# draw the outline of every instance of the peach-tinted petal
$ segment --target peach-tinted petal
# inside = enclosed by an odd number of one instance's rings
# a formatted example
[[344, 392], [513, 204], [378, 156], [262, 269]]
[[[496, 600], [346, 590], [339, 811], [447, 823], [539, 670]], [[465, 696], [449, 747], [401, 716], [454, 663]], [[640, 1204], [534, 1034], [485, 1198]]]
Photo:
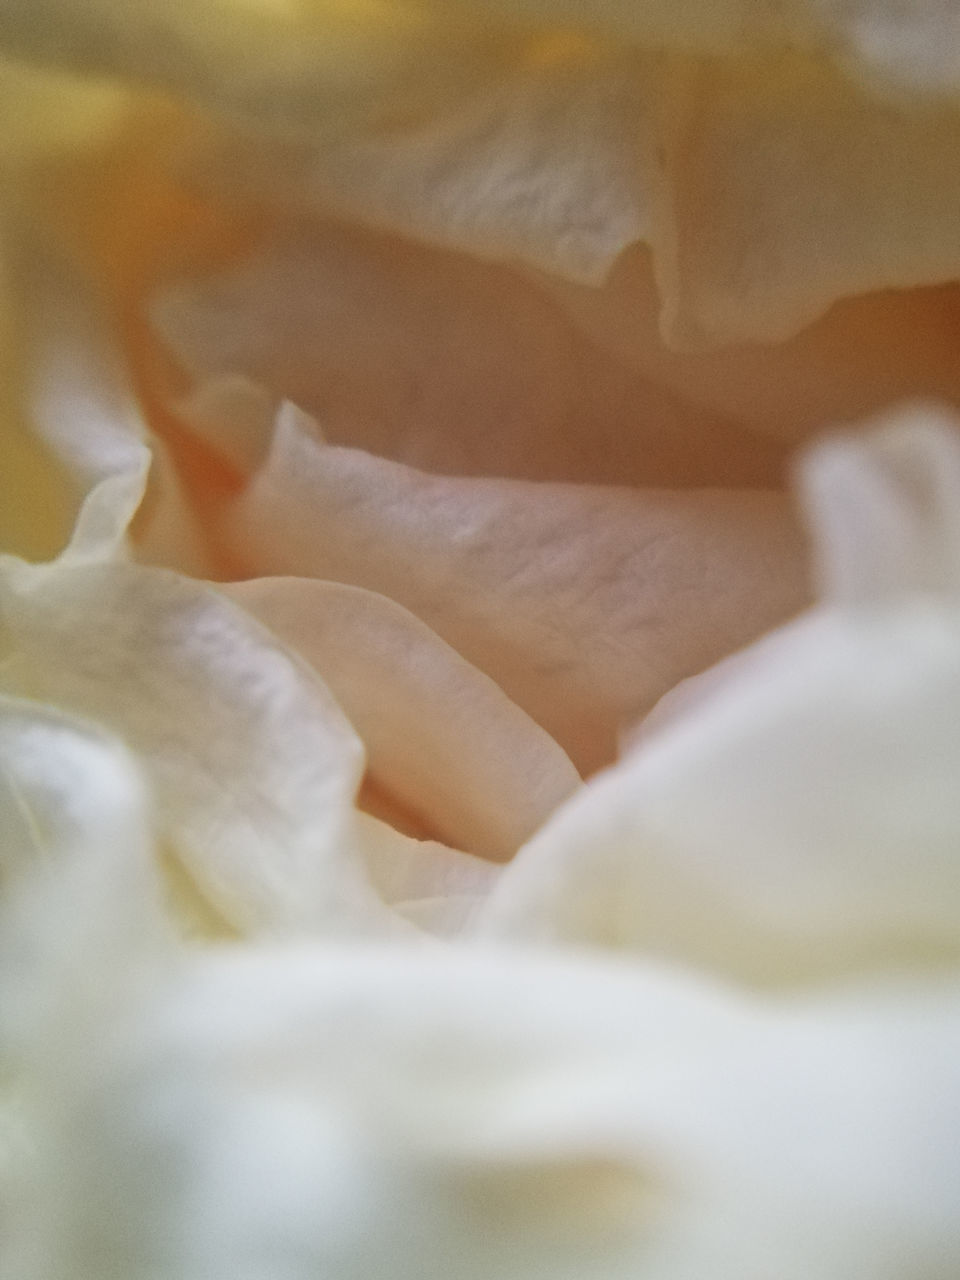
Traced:
[[825, 600], [818, 608], [703, 679], [704, 688], [641, 740], [630, 756], [576, 797], [519, 855], [499, 884], [481, 926], [508, 936], [586, 941], [682, 956], [762, 982], [795, 982], [867, 966], [938, 965], [955, 961], [960, 945], [957, 846], [960, 794], [955, 781], [960, 762], [960, 536], [956, 514], [960, 480], [960, 439], [954, 429], [920, 414], [865, 440], [826, 442], [806, 463], [807, 504], [814, 517]]
[[772, 484], [781, 479], [782, 449], [717, 411], [686, 403], [682, 385], [668, 389], [596, 349], [539, 289], [508, 269], [325, 221], [283, 233], [230, 269], [186, 279], [155, 292], [149, 310], [160, 335], [209, 400], [208, 381], [244, 376], [321, 417], [328, 439], [447, 474], [666, 486]]
[[652, 241], [664, 308], [661, 322], [669, 342], [695, 347], [746, 341], [778, 342], [821, 315], [836, 299], [879, 289], [941, 283], [956, 278], [960, 267], [953, 215], [960, 200], [960, 110], [954, 104], [883, 102], [807, 57], [694, 66], [678, 85], [676, 115], [665, 135], [666, 175]]
[[844, 301], [788, 342], [741, 344], [715, 351], [679, 352], [666, 347], [658, 329], [660, 304], [647, 248], [638, 248], [622, 256], [602, 289], [589, 289], [542, 275], [536, 277], [591, 339], [649, 380], [683, 395], [691, 404], [702, 406], [708, 413], [792, 443], [875, 412], [903, 398], [936, 397], [960, 406], [960, 369], [956, 357], [956, 336], [960, 328], [960, 290], [956, 286], [876, 293]]
[[369, 770], [375, 781], [450, 843], [500, 860], [510, 857], [580, 781], [574, 767], [555, 743], [495, 686], [407, 611], [379, 594], [338, 583], [292, 578], [267, 578], [227, 585], [221, 588], [317, 670], [363, 740]]
[[281, 411], [269, 460], [222, 521], [221, 535], [252, 572], [310, 575], [367, 587], [403, 604], [488, 675], [568, 750], [576, 763], [589, 769], [611, 757], [617, 727], [642, 713], [677, 680], [728, 653], [800, 606], [805, 592], [801, 543], [785, 500], [769, 493], [696, 491], [687, 494], [435, 477], [349, 449], [330, 447], [317, 438], [311, 421], [289, 405]]

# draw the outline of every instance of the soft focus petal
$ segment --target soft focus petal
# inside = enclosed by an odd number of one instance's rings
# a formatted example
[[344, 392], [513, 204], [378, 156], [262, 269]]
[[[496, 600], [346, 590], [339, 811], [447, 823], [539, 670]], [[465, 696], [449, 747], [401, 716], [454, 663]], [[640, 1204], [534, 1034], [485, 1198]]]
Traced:
[[528, 7], [391, 3], [242, 3], [208, 0], [184, 10], [104, 0], [67, 8], [58, 0], [16, 0], [0, 12], [0, 43], [15, 55], [172, 89], [266, 137], [253, 151], [277, 148], [281, 186], [292, 177], [301, 205], [322, 202], [362, 219], [489, 256], [519, 259], [575, 279], [599, 281], [621, 251], [642, 238], [651, 241], [664, 295], [664, 327], [673, 342], [692, 344], [774, 339], [794, 333], [841, 296], [952, 279], [959, 267], [952, 227], [957, 195], [950, 158], [960, 147], [957, 60], [946, 54], [958, 23], [941, 1], [912, 16], [892, 0], [812, 0], [795, 4], [708, 3], [657, 5], [538, 3]]
[[[17, 371], [8, 384], [17, 396], [9, 428], [15, 453], [47, 461], [50, 477], [40, 490], [24, 489], [10, 498], [14, 511], [33, 512], [32, 521], [71, 531], [71, 554], [96, 559], [121, 550], [131, 522], [146, 498], [138, 523], [138, 539], [145, 557], [175, 562], [186, 571], [201, 572], [209, 564], [202, 536], [186, 504], [182, 487], [165, 450], [147, 427], [119, 353], [110, 318], [89, 281], [40, 238], [18, 226], [10, 231], [11, 329], [16, 329]], [[22, 549], [14, 537], [4, 549]]]
[[149, 851], [149, 816], [143, 787], [135, 767], [119, 743], [89, 725], [35, 703], [3, 696], [0, 702], [0, 844], [2, 882], [6, 888], [33, 869], [45, 867], [50, 874], [59, 864], [95, 862], [107, 856], [134, 865], [146, 859]]
[[867, 964], [939, 964], [958, 955], [960, 793], [954, 782], [960, 763], [960, 545], [956, 514], [960, 483], [960, 443], [954, 430], [922, 417], [865, 441], [826, 444], [808, 460], [807, 500], [816, 517], [821, 573], [828, 595], [820, 608], [736, 659], [657, 731], [643, 737], [633, 753], [574, 800], [521, 852], [491, 902], [482, 927], [499, 935], [587, 941], [681, 955], [761, 981], [795, 981]]
[[897, 1280], [907, 1274], [949, 1275], [960, 1259], [955, 1207], [959, 1029], [956, 993], [940, 988], [848, 992], [777, 1009], [669, 972], [515, 953], [455, 951], [443, 958], [394, 948], [318, 948], [276, 952], [265, 948], [203, 957], [165, 983], [131, 986], [128, 1008], [80, 1036], [63, 1036], [60, 1057], [38, 1062], [26, 1100], [35, 1135], [35, 1157], [22, 1174], [18, 1211], [4, 1245], [21, 1280], [82, 1280], [121, 1271], [130, 1280], [172, 1274], [183, 1280], [291, 1280], [310, 1274], [346, 1280], [399, 1280], [455, 1274], [465, 1280], [671, 1280], [706, 1274], [726, 1280], [760, 1277]]
[[460, 918], [465, 901], [478, 906], [486, 897], [498, 877], [498, 869], [487, 860], [433, 841], [416, 839], [405, 835], [369, 815], [362, 814], [357, 817], [362, 840], [365, 866], [373, 884], [384, 901], [399, 910], [402, 915], [416, 918], [428, 932], [448, 932], [442, 921], [442, 909], [419, 905], [452, 903], [458, 933], [463, 922]]
[[596, 285], [625, 246], [650, 236], [651, 151], [654, 135], [651, 96], [661, 82], [656, 60], [595, 49], [588, 41], [562, 35], [537, 39], [517, 31], [502, 72], [477, 87], [466, 81], [457, 97], [426, 119], [387, 115], [343, 136], [269, 137], [217, 130], [195, 144], [197, 177], [231, 193], [289, 209], [332, 211], [495, 260], [522, 260]]
[[[162, 912], [161, 882], [153, 858], [153, 824], [147, 788], [134, 761], [121, 743], [93, 725], [28, 701], [0, 696], [0, 907], [3, 925], [0, 941], [0, 1124], [11, 1100], [8, 1089], [22, 1063], [16, 1058], [28, 1042], [54, 1044], [75, 1022], [102, 1015], [114, 1003], [116, 972], [130, 973], [144, 950], [169, 942]], [[6, 1150], [0, 1158], [0, 1177], [5, 1174]]]

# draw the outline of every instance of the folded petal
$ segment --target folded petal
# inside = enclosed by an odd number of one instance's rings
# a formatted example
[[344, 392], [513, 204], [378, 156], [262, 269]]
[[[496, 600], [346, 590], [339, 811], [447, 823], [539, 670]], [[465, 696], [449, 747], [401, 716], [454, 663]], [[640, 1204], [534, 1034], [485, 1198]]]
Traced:
[[214, 395], [210, 384], [244, 377], [320, 416], [328, 439], [447, 474], [666, 486], [773, 484], [782, 479], [782, 449], [722, 413], [687, 403], [682, 385], [668, 389], [596, 349], [536, 286], [508, 269], [324, 220], [277, 233], [238, 265], [185, 279], [155, 291], [148, 306], [157, 332], [208, 402]]
[[769, 493], [694, 491], [686, 494], [431, 476], [354, 450], [332, 447], [318, 439], [312, 422], [289, 405], [280, 414], [269, 460], [221, 521], [221, 536], [250, 572], [312, 575], [368, 588], [404, 605], [495, 681], [566, 749], [578, 765], [589, 769], [610, 758], [619, 725], [636, 718], [678, 680], [731, 651], [797, 608], [804, 598], [803, 549], [785, 500]]
[[638, 247], [622, 256], [602, 288], [592, 289], [540, 273], [536, 278], [589, 338], [651, 382], [684, 397], [691, 406], [701, 405], [707, 414], [792, 443], [807, 439], [828, 427], [852, 423], [903, 399], [925, 397], [960, 406], [960, 376], [955, 337], [960, 319], [960, 289], [953, 283], [934, 288], [879, 292], [845, 300], [790, 340], [773, 345], [764, 339], [708, 351], [676, 351], [665, 344], [659, 330], [660, 300], [647, 247]]
[[867, 987], [776, 1006], [670, 971], [500, 950], [452, 949], [445, 956], [393, 946], [246, 948], [203, 956], [150, 987], [128, 984], [127, 1007], [39, 1055], [27, 1097], [34, 1150], [4, 1245], [4, 1262], [23, 1280], [86, 1280], [119, 1269], [132, 1280], [157, 1275], [223, 1280], [237, 1276], [388, 1280], [456, 1275], [464, 1280], [611, 1280], [760, 1277], [898, 1280], [934, 1260], [946, 1276], [960, 1258], [955, 1206], [957, 1093], [960, 1029], [956, 990], [937, 985], [881, 991]]
[[[161, 878], [154, 858], [153, 821], [148, 790], [134, 760], [119, 741], [96, 726], [37, 703], [0, 695], [0, 1004], [0, 1125], [5, 1122], [10, 1084], [16, 1080], [17, 1056], [29, 1042], [54, 1043], [66, 1027], [95, 1015], [101, 1018], [112, 1005], [117, 967], [130, 974], [147, 954], [168, 947], [172, 936], [164, 920]], [[6, 1162], [6, 1149], [0, 1159], [0, 1175]]]
[[[10, 328], [15, 337], [18, 367], [4, 391], [12, 392], [3, 430], [11, 442], [14, 458], [22, 458], [34, 474], [42, 468], [47, 472], [36, 493], [25, 486], [8, 498], [21, 521], [51, 526], [60, 533], [60, 545], [43, 546], [50, 554], [63, 550], [69, 535], [72, 556], [102, 561], [127, 555], [127, 532], [137, 516], [137, 536], [143, 558], [174, 562], [188, 572], [201, 572], [208, 566], [207, 551], [167, 452], [148, 427], [122, 360], [113, 319], [92, 285], [39, 229], [23, 227], [21, 218], [11, 223], [6, 247], [8, 251]], [[4, 549], [22, 549], [14, 537]], [[33, 513], [47, 501], [49, 510]]]
[[509, 858], [580, 781], [568, 758], [545, 733], [484, 676], [407, 611], [379, 594], [337, 583], [288, 578], [269, 578], [226, 585], [221, 588], [319, 672], [364, 743], [369, 773], [378, 784], [450, 844], [501, 860]]
[[154, 790], [160, 839], [167, 841], [217, 908], [238, 928], [351, 927], [351, 919], [379, 918], [360, 869], [352, 829], [354, 799], [363, 768], [362, 746], [324, 686], [255, 623], [211, 588], [166, 571], [121, 564], [57, 564], [33, 567], [8, 559], [2, 564], [3, 688], [82, 715], [112, 729], [137, 754]]
[[744, 341], [776, 342], [792, 335], [841, 298], [874, 290], [940, 283], [956, 279], [960, 268], [952, 216], [960, 198], [960, 111], [954, 103], [886, 101], [855, 86], [817, 60], [785, 56], [780, 59], [699, 65], [676, 84], [677, 108], [664, 140], [666, 175], [653, 244], [664, 309], [661, 323], [668, 340], [678, 345], [705, 346]]

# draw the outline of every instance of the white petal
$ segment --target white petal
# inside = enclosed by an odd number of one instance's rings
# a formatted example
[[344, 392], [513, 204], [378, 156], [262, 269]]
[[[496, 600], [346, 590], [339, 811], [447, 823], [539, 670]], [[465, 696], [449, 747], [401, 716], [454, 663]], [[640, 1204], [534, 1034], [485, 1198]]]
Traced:
[[0, 675], [3, 687], [91, 718], [115, 731], [138, 756], [154, 787], [160, 831], [223, 915], [241, 928], [352, 927], [352, 921], [380, 918], [357, 863], [352, 826], [354, 798], [363, 769], [362, 747], [329, 693], [311, 673], [213, 589], [162, 570], [120, 564], [28, 566], [8, 559], [2, 566], [2, 619], [9, 656]]
[[[191, 972], [131, 1002], [129, 1013], [73, 1047], [69, 1073], [51, 1059], [37, 1072], [32, 1097], [37, 1152], [32, 1178], [5, 1245], [23, 1280], [87, 1280], [119, 1268], [131, 1280], [166, 1274], [185, 1280], [267, 1279], [408, 1280], [451, 1276], [469, 1280], [686, 1280], [689, 1276], [899, 1280], [936, 1259], [947, 1276], [960, 1260], [955, 1204], [960, 1017], [955, 988], [859, 990], [779, 1009], [670, 972], [509, 952], [428, 951], [335, 947], [276, 952], [261, 948], [199, 959]], [[51, 1087], [63, 1099], [56, 1109], [43, 1105]]]
[[[67, 517], [75, 522], [70, 542], [70, 557], [97, 562], [127, 555], [129, 530], [146, 494], [150, 498], [138, 528], [138, 540], [143, 557], [177, 562], [186, 572], [203, 572], [208, 564], [204, 542], [164, 449], [147, 427], [123, 365], [109, 314], [87, 282], [34, 230], [11, 233], [11, 273], [15, 277], [16, 321], [22, 346], [22, 415], [29, 433], [60, 465], [71, 487]], [[26, 496], [21, 493], [14, 500], [24, 504]]]

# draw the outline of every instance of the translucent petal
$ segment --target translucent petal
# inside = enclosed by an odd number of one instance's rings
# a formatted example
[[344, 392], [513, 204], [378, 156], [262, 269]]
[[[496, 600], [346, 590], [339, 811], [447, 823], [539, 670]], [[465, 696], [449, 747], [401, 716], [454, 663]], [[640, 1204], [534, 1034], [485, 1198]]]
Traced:
[[118, 863], [121, 857], [135, 863], [146, 859], [150, 845], [147, 801], [135, 767], [118, 743], [95, 728], [42, 705], [4, 696], [0, 698], [0, 849], [4, 883], [44, 866], [111, 857]]
[[167, 90], [256, 122], [299, 131], [337, 130], [375, 114], [427, 113], [468, 87], [498, 73], [511, 56], [505, 35], [484, 28], [482, 15], [444, 18], [403, 0], [323, 0], [315, 5], [253, 0], [198, 0], [188, 8], [159, 7], [150, 0], [93, 0], [79, 8], [56, 0], [9, 0], [0, 14], [0, 45], [12, 55], [78, 72], [117, 77]]
[[477, 87], [468, 79], [441, 109], [424, 118], [383, 113], [344, 135], [292, 138], [207, 128], [194, 141], [190, 166], [197, 180], [235, 197], [304, 212], [331, 212], [494, 260], [521, 260], [593, 284], [599, 283], [623, 248], [650, 235], [651, 161], [656, 114], [651, 101], [661, 82], [655, 59], [595, 49], [586, 41], [560, 37], [533, 40], [518, 31], [502, 70]]
[[5, 1032], [0, 1040], [0, 1111], [5, 1110], [17, 1055], [31, 1039], [55, 1044], [60, 1028], [111, 1005], [112, 976], [120, 965], [128, 973], [151, 947], [161, 949], [170, 941], [163, 921], [161, 887], [153, 857], [153, 823], [148, 793], [136, 764], [120, 743], [97, 727], [36, 703], [0, 695], [0, 1021]]
[[[138, 537], [144, 557], [174, 561], [187, 571], [202, 572], [208, 562], [202, 538], [164, 448], [149, 431], [121, 358], [111, 316], [90, 284], [41, 232], [16, 226], [9, 238], [11, 328], [15, 331], [19, 361], [8, 430], [13, 442], [13, 455], [30, 459], [33, 472], [46, 468], [50, 476], [34, 491], [28, 471], [23, 487], [10, 495], [11, 506], [27, 521], [42, 521], [70, 532], [71, 555], [96, 561], [126, 556], [128, 529], [139, 511]], [[48, 510], [31, 515], [46, 500]]]
[[407, 837], [364, 813], [357, 816], [366, 866], [373, 882], [385, 902], [394, 905], [419, 900], [437, 900], [458, 899], [465, 895], [477, 900], [484, 898], [496, 881], [497, 869], [488, 861], [435, 842]]
[[838, 303], [828, 314], [787, 342], [743, 344], [712, 351], [675, 351], [665, 344], [659, 331], [660, 300], [654, 282], [649, 250], [640, 247], [622, 256], [602, 289], [590, 289], [541, 274], [537, 279], [591, 339], [653, 383], [682, 395], [691, 405], [701, 405], [707, 413], [791, 442], [807, 439], [829, 427], [852, 424], [903, 399], [924, 397], [960, 406], [960, 368], [956, 359], [956, 335], [960, 321], [960, 290], [957, 286], [874, 293]]
[[909, 12], [896, 0], [798, 0], [791, 4], [707, 0], [681, 5], [534, 3], [523, 7], [402, 3], [235, 4], [206, 0], [185, 11], [111, 0], [66, 7], [58, 0], [16, 0], [0, 13], [0, 43], [21, 57], [155, 85], [236, 118], [251, 136], [226, 164], [228, 181], [242, 189], [248, 178], [244, 146], [263, 157], [287, 205], [326, 205], [348, 215], [487, 256], [522, 260], [569, 277], [599, 283], [620, 252], [644, 237], [653, 244], [664, 296], [664, 328], [673, 342], [699, 345], [779, 338], [797, 332], [842, 296], [956, 279], [958, 265], [952, 229], [960, 128], [955, 14], [945, 0]]
[[[14, 165], [49, 159], [100, 144], [120, 125], [129, 102], [129, 94], [115, 85], [89, 83], [79, 79], [0, 59], [0, 109], [5, 121], [0, 153], [8, 170]], [[70, 110], [63, 109], [69, 99]]]

